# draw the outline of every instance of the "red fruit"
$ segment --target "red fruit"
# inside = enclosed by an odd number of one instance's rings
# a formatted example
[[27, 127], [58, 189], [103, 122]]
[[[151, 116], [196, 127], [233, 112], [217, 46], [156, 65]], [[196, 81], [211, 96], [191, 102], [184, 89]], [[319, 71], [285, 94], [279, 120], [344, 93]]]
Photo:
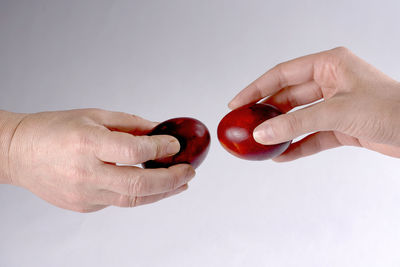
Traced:
[[218, 128], [218, 138], [222, 146], [229, 152], [237, 157], [248, 160], [264, 160], [273, 158], [284, 152], [290, 145], [291, 141], [273, 145], [263, 145], [255, 141], [253, 137], [253, 132], [256, 127], [264, 121], [279, 115], [282, 114], [278, 109], [270, 105], [261, 103], [251, 104], [239, 108], [228, 113], [220, 122]]
[[145, 168], [166, 168], [173, 165], [183, 163], [191, 164], [193, 168], [197, 168], [205, 158], [209, 150], [210, 136], [208, 129], [203, 123], [195, 119], [187, 117], [181, 117], [168, 120], [157, 125], [148, 135], [171, 135], [178, 139], [180, 146], [180, 151], [175, 155], [165, 158], [148, 161], [141, 165]]

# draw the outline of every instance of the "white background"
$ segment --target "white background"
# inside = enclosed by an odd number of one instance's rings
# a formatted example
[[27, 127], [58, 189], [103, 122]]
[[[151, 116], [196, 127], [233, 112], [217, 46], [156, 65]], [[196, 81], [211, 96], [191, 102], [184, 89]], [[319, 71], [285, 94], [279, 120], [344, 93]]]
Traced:
[[0, 108], [16, 112], [33, 112], [91, 107], [128, 112], [158, 121], [180, 116], [192, 116], [204, 121], [212, 133], [212, 145], [208, 157], [197, 171], [197, 175], [186, 192], [155, 204], [132, 209], [108, 208], [97, 213], [81, 214], [59, 209], [43, 201], [24, 189], [0, 185], [0, 267], [38, 266], [336, 266], [400, 266], [400, 260], [400, 161], [359, 148], [340, 148], [289, 163], [240, 161], [224, 151], [217, 141], [216, 130], [219, 121], [228, 110], [226, 104], [243, 87], [275, 64], [292, 58], [338, 46], [345, 46], [394, 78], [400, 80], [400, 60], [399, 1], [322, 1], [314, 0], [292, 1], [160, 1], [58, 1], [0, 0]]

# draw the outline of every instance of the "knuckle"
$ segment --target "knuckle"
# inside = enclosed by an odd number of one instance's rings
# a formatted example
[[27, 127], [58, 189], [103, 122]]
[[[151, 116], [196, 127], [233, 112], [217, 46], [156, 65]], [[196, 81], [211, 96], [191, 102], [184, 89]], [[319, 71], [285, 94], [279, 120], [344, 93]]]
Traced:
[[97, 108], [83, 108], [85, 109], [80, 109], [78, 110], [80, 115], [84, 118], [91, 120], [93, 119], [97, 120], [103, 117], [109, 112], [103, 109]]
[[143, 159], [156, 159], [164, 156], [164, 150], [162, 143], [162, 137], [158, 136], [144, 136], [141, 138], [143, 138], [141, 142], [137, 142], [136, 146], [133, 149], [135, 154], [134, 157], [137, 161], [139, 161]]
[[116, 118], [121, 119], [124, 121], [133, 121], [131, 120], [135, 121], [135, 115], [130, 114], [125, 112], [113, 111], [112, 111], [110, 115], [111, 115]]
[[131, 196], [130, 195], [129, 200], [128, 206], [130, 207], [134, 207], [138, 206], [139, 202], [138, 204], [138, 197], [136, 196]]
[[323, 94], [319, 85], [314, 82], [313, 81], [313, 85], [310, 92], [310, 97], [312, 97], [314, 99], [322, 99], [324, 98], [324, 94]]
[[286, 77], [284, 69], [285, 63], [278, 63], [274, 68], [276, 71], [276, 78], [278, 81], [279, 86], [280, 88], [284, 88], [288, 86], [288, 82]]
[[139, 122], [141, 119], [141, 117], [137, 116], [136, 115], [123, 112], [120, 113], [121, 117], [122, 117], [128, 121], [131, 120], [133, 122]]
[[87, 108], [83, 110], [85, 111], [85, 113], [96, 115], [101, 114], [105, 114], [103, 113], [109, 112], [103, 109], [97, 108]]
[[299, 103], [298, 102], [297, 98], [293, 92], [292, 90], [288, 90], [287, 99], [288, 103], [290, 107], [290, 109], [292, 109], [297, 106], [298, 106]]
[[176, 189], [179, 184], [179, 180], [180, 182], [182, 175], [183, 177], [182, 173], [180, 176], [178, 173], [174, 172], [171, 174], [171, 178], [170, 180], [171, 184], [170, 185], [170, 189]]
[[145, 180], [143, 176], [142, 175], [138, 175], [135, 179], [131, 179], [128, 181], [130, 181], [128, 185], [128, 192], [129, 196], [138, 196], [144, 193], [145, 187]]
[[346, 55], [350, 53], [350, 51], [347, 47], [343, 46], [339, 46], [333, 49], [331, 50], [338, 55]]
[[72, 133], [69, 139], [72, 147], [75, 152], [82, 153], [89, 151], [91, 147], [92, 147], [94, 143], [91, 139], [89, 134], [81, 129], [80, 129], [73, 132]]
[[302, 128], [301, 127], [301, 121], [298, 119], [299, 118], [291, 113], [287, 113], [286, 116], [285, 124], [280, 124], [284, 127], [283, 131], [290, 132], [288, 133], [293, 134], [297, 133], [298, 129]]
[[[335, 90], [330, 88], [336, 88], [338, 80], [338, 76], [343, 68], [344, 64], [344, 57], [340, 54], [334, 51], [330, 51], [327, 53], [322, 54], [320, 58], [315, 62], [314, 69], [314, 79], [316, 83], [325, 88], [329, 88], [331, 92], [333, 90], [332, 95], [334, 94]], [[329, 97], [329, 95], [324, 95], [324, 97]], [[325, 89], [325, 91], [330, 91], [327, 89]]]
[[120, 148], [122, 149], [122, 155], [127, 158], [134, 162], [139, 163], [141, 156], [142, 155], [144, 151], [143, 146], [140, 142], [136, 142], [132, 144], [132, 145]]
[[263, 92], [264, 91], [260, 85], [259, 86], [258, 81], [255, 81], [248, 86], [250, 87], [251, 85], [252, 89], [253, 87], [256, 95], [256, 98], [259, 99], [264, 98], [265, 96]]
[[326, 63], [330, 63], [331, 68], [335, 67], [337, 68], [342, 67], [348, 57], [352, 55], [352, 53], [348, 48], [341, 46], [333, 49], [327, 53], [325, 55], [324, 59]]
[[159, 158], [164, 155], [164, 150], [161, 144], [161, 140], [158, 138], [154, 138], [156, 139], [150, 139], [153, 145], [154, 151], [154, 158]]

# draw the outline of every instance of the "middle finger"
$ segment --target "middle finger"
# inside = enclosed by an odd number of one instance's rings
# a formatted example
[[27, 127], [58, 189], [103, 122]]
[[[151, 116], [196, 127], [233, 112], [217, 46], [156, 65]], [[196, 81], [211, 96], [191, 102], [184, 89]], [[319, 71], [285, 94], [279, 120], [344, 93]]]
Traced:
[[311, 81], [306, 83], [298, 85], [290, 86], [283, 89], [278, 92], [265, 100], [261, 103], [266, 103], [275, 106], [280, 110], [285, 113], [286, 113], [296, 107], [312, 103], [323, 98], [323, 95], [320, 87], [315, 81]]
[[195, 173], [194, 169], [188, 164], [180, 164], [172, 166], [168, 168], [150, 169], [144, 169], [132, 166], [118, 166], [110, 164], [102, 164], [98, 173], [97, 182], [100, 188], [106, 190], [118, 193], [124, 195], [140, 197], [168, 192], [174, 190], [187, 183], [194, 177]]

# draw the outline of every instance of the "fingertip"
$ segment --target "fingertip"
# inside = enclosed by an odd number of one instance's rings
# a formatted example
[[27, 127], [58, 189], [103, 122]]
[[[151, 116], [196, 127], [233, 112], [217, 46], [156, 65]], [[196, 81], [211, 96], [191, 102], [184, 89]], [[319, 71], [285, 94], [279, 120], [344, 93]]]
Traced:
[[172, 136], [168, 137], [170, 138], [167, 145], [166, 152], [169, 156], [173, 155], [179, 152], [180, 150], [180, 144], [178, 140], [174, 137]]
[[285, 162], [290, 161], [285, 155], [280, 155], [272, 159], [273, 161], [277, 163], [281, 163]]
[[232, 99], [228, 104], [228, 108], [232, 110], [236, 108], [237, 106], [235, 103], [235, 99]]
[[240, 107], [249, 103], [250, 103], [244, 93], [245, 92], [244, 89], [235, 96], [228, 104], [228, 108], [230, 108], [232, 110], [236, 109]]
[[145, 162], [149, 160], [154, 160], [172, 156], [176, 154], [180, 151], [180, 144], [178, 140], [174, 137], [169, 135], [151, 135], [149, 136], [136, 136], [136, 146], [140, 146], [140, 149], [136, 149], [136, 153], [142, 161], [138, 163]]
[[263, 123], [256, 127], [253, 132], [253, 137], [255, 141], [261, 144], [266, 145], [274, 144], [273, 140], [275, 136], [274, 137], [274, 133], [272, 127], [265, 123]]
[[165, 194], [167, 195], [164, 197], [170, 197], [181, 193], [187, 190], [188, 188], [188, 184], [185, 184], [176, 189]]
[[150, 133], [159, 123], [151, 121], [147, 121], [146, 119], [146, 125], [142, 127], [144, 128], [142, 135], [143, 133], [144, 135]]
[[177, 164], [169, 167], [167, 168], [170, 170], [174, 169], [174, 171], [180, 173], [180, 175], [182, 178], [183, 176], [186, 181], [190, 181], [191, 180], [195, 177], [196, 173], [195, 169], [189, 164]]
[[188, 180], [189, 181], [193, 179], [195, 177], [196, 173], [195, 169], [189, 164], [185, 164], [187, 165], [186, 173], [187, 172], [186, 176]]

